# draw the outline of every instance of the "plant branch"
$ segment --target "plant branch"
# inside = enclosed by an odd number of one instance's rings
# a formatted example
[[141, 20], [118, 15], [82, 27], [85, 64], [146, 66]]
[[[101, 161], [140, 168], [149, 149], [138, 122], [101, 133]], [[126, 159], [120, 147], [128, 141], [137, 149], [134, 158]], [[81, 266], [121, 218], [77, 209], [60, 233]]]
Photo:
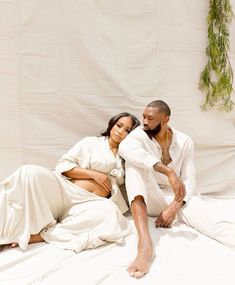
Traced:
[[207, 111], [213, 108], [217, 108], [221, 111], [229, 112], [232, 111], [234, 103], [231, 99], [231, 96], [233, 92], [233, 70], [228, 56], [229, 46], [229, 25], [233, 18], [233, 14], [232, 7], [229, 0], [210, 0], [209, 10], [207, 19], [208, 27], [208, 45], [206, 49], [206, 54], [208, 58], [208, 61], [200, 75], [199, 88], [202, 91], [207, 95], [204, 103], [201, 107], [202, 111]]

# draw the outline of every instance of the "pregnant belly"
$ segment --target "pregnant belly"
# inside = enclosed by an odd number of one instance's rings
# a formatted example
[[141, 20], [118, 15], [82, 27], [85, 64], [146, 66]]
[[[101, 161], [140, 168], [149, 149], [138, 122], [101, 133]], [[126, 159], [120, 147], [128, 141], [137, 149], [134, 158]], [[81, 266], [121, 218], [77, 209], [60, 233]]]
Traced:
[[103, 187], [95, 181], [93, 180], [87, 180], [83, 179], [83, 180], [72, 179], [71, 182], [82, 188], [99, 196], [107, 198], [110, 196], [110, 193], [106, 191], [104, 187]]

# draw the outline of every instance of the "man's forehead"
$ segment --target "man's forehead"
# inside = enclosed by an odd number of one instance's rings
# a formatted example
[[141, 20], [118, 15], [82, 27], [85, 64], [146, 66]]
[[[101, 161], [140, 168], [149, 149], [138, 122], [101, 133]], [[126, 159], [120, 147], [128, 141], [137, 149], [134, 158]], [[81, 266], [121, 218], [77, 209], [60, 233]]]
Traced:
[[155, 116], [158, 112], [159, 114], [159, 108], [157, 107], [146, 107], [143, 113], [144, 115], [153, 116]]

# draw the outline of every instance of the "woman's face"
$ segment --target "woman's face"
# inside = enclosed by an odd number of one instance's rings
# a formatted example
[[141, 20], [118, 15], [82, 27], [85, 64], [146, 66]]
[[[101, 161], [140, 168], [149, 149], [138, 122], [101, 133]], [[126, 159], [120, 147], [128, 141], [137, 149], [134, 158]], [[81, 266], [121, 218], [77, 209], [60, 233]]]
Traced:
[[121, 117], [112, 128], [110, 132], [110, 138], [114, 143], [118, 144], [129, 134], [131, 130], [133, 125], [133, 121], [132, 121], [131, 117]]

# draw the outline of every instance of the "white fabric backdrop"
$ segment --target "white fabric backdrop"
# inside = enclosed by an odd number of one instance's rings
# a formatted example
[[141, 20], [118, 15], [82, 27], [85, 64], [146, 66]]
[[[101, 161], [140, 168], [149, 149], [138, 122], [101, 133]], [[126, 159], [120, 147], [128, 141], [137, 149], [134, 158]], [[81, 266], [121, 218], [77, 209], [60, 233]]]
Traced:
[[[171, 124], [190, 135], [194, 140], [196, 148], [196, 162], [198, 174], [198, 190], [202, 193], [216, 193], [225, 197], [235, 196], [235, 111], [228, 114], [211, 111], [203, 114], [199, 108], [205, 98], [198, 88], [199, 75], [206, 62], [205, 49], [207, 42], [207, 30], [206, 19], [210, 0], [180, 0], [176, 1], [144, 0], [49, 0], [0, 0], [0, 7], [0, 180], [8, 175], [21, 165], [31, 163], [53, 168], [59, 157], [78, 140], [87, 135], [95, 135], [105, 128], [108, 120], [112, 115], [122, 111], [130, 111], [140, 118], [144, 106], [153, 99], [162, 99], [169, 103], [173, 112]], [[235, 22], [233, 21], [230, 31], [230, 59], [235, 72]], [[235, 0], [230, 1], [235, 9]]]

